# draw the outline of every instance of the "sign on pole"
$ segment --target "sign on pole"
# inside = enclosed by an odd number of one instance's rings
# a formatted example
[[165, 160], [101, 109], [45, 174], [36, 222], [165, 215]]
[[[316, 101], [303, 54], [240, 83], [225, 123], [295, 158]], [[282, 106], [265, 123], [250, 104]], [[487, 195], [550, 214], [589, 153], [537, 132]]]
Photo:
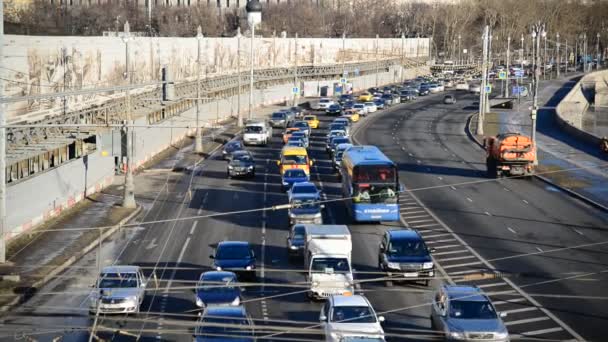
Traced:
[[522, 78], [524, 74], [524, 71], [522, 70], [515, 70], [515, 72], [514, 73], [517, 78]]
[[300, 93], [299, 88], [300, 87], [293, 87], [292, 90], [292, 94], [296, 95]]
[[355, 68], [354, 72], [355, 76], [359, 76], [359, 69], [357, 68]]
[[486, 85], [485, 87], [485, 91], [487, 94], [491, 94], [492, 90], [492, 85]]
[[498, 78], [502, 80], [506, 79], [507, 77], [506, 71], [500, 71], [498, 74]]
[[340, 81], [340, 83], [344, 84], [348, 82], [347, 81], [346, 78], [342, 78]]

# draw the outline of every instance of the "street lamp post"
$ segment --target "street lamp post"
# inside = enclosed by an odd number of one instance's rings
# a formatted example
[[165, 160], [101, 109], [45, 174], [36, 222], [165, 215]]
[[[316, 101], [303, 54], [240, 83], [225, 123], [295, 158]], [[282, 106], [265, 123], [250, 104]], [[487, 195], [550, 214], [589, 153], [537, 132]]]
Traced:
[[556, 57], [557, 69], [556, 74], [558, 79], [560, 76], [561, 61], [560, 54], [560, 38], [559, 31], [556, 35]]
[[[125, 96], [126, 102], [125, 110], [126, 110], [125, 130], [127, 143], [126, 160], [126, 167], [124, 189], [122, 207], [127, 208], [135, 208], [136, 204], [134, 196], [135, 187], [134, 186], [132, 154], [133, 150], [133, 139], [131, 111], [130, 91], [127, 87]], [[131, 40], [129, 23], [125, 21], [124, 28], [124, 36], [123, 40], [125, 44], [126, 48], [125, 76], [129, 85], [131, 84], [130, 56], [129, 43]]]
[[378, 87], [379, 85], [379, 74], [378, 76], [379, 69], [379, 63], [378, 59], [379, 49], [379, 36], [380, 35], [376, 34], [376, 41], [375, 39], [376, 45], [376, 49], [375, 55], [376, 59], [375, 64], [376, 64], [375, 81], [375, 86]]
[[568, 41], [566, 38], [565, 43], [565, 72], [566, 76], [568, 74], [569, 62], [569, 54], [568, 45]]
[[547, 32], [543, 30], [542, 32], [542, 36], [544, 40], [544, 44], [543, 63], [543, 79], [546, 79], [546, 75], [547, 57]]
[[[540, 53], [540, 40], [541, 36], [545, 31], [544, 26], [539, 23], [533, 29], [532, 37], [536, 40], [536, 51], [534, 73], [534, 79], [535, 81], [534, 86], [533, 107], [530, 115], [532, 124], [531, 138], [533, 143], [537, 142], [536, 141], [536, 127], [538, 107], [538, 90], [540, 73], [539, 66], [541, 62]], [[537, 165], [539, 161], [535, 160], [534, 164]]]
[[238, 84], [237, 107], [237, 123], [238, 127], [243, 127], [243, 120], [241, 108], [241, 100], [242, 86], [241, 63], [241, 35], [240, 26], [237, 29], [237, 72]]
[[195, 153], [203, 153], [202, 139], [202, 135], [200, 123], [200, 111], [201, 89], [201, 44], [203, 37], [202, 30], [201, 26], [198, 26], [197, 31], [196, 40], [197, 38], [197, 65], [196, 69], [197, 75], [197, 80], [196, 103], [196, 122], [195, 145]]
[[587, 62], [587, 38], [586, 31], [583, 35], [583, 49], [584, 67], [584, 73], [586, 73], [588, 69]]
[[298, 84], [298, 35], [299, 34], [295, 33], [294, 42], [295, 49], [294, 50], [294, 88], [298, 88], [298, 92], [294, 92], [293, 97], [294, 95], [293, 102], [293, 107], [298, 106], [299, 87]]
[[248, 21], [251, 31], [250, 56], [250, 70], [249, 99], [248, 118], [251, 119], [253, 115], [252, 114], [253, 101], [254, 79], [254, 52], [255, 30], [256, 25], [261, 22], [262, 6], [258, 0], [252, 0], [247, 3], [246, 8]]
[[461, 53], [461, 36], [459, 33], [458, 38], [458, 64], [460, 65], [462, 64]]
[[598, 31], [597, 36], [596, 47], [597, 61], [596, 66], [596, 70], [599, 70], [600, 66], [601, 54], [599, 48], [600, 37], [600, 33]]
[[504, 93], [505, 98], [509, 97], [509, 86], [510, 66], [510, 45], [511, 39], [510, 34], [507, 38], [507, 42], [506, 61], [506, 77], [505, 84], [506, 82], [505, 91], [505, 95]]

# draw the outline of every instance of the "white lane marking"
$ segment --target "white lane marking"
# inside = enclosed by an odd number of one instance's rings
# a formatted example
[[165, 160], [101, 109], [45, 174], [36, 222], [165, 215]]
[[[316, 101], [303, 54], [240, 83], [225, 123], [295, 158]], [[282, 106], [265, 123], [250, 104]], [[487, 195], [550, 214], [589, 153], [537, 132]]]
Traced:
[[441, 258], [436, 259], [440, 262], [456, 261], [459, 260], [475, 258], [475, 256], [471, 255], [467, 255], [465, 256], [458, 257], [442, 258]]
[[522, 333], [518, 335], [525, 336], [532, 336], [544, 334], [547, 334], [555, 332], [563, 331], [563, 328], [559, 327], [554, 327], [556, 328], [551, 328], [533, 331], [526, 332], [522, 332]]
[[522, 298], [514, 298], [507, 301], [508, 300], [504, 300], [494, 301], [491, 303], [495, 306], [504, 304], [508, 304], [518, 302], [526, 301], [526, 298], [520, 297]]
[[[536, 310], [538, 309], [535, 307], [525, 307], [523, 308], [508, 310], [500, 311], [503, 313], [511, 314], [525, 312]], [[562, 330], [561, 328], [558, 329]], [[480, 285], [479, 287], [481, 287]]]
[[485, 284], [477, 285], [477, 287], [484, 289], [486, 288], [500, 286], [508, 286], [508, 284], [504, 282], [497, 282], [499, 283], [495, 283]]
[[[458, 247], [463, 247], [462, 245], [454, 244], [450, 244], [452, 245], [437, 246], [433, 248], [438, 249], [442, 249]], [[435, 253], [435, 255], [440, 255], [437, 253]]]
[[524, 199], [525, 200], [521, 200], [526, 204], [530, 204], [529, 203], [528, 201]]
[[579, 230], [575, 228], [572, 229], [576, 232], [576, 233], [580, 235], [584, 235], [584, 233]]
[[484, 269], [473, 269], [471, 270], [459, 271], [455, 272], [451, 272], [448, 274], [453, 275], [459, 275], [475, 273], [482, 273], [488, 271]]
[[[177, 260], [176, 263], [176, 264], [180, 264], [181, 263], [184, 256], [186, 250], [191, 239], [191, 237], [187, 237], [187, 238], [181, 250]], [[171, 289], [173, 280], [174, 280], [175, 274], [173, 274], [173, 275], [169, 280], [167, 284], [167, 289], [166, 287], [165, 293], [168, 293], [170, 290]]]
[[449, 187], [453, 190], [455, 190], [457, 189], [453, 186], [451, 186]]
[[508, 321], [504, 322], [505, 326], [511, 326], [520, 324], [524, 324], [541, 321], [547, 320], [551, 319], [547, 316], [540, 316], [542, 317], [538, 317], [525, 319], [513, 321]]
[[442, 236], [451, 235], [451, 233], [439, 233], [441, 234], [425, 235], [423, 236], [425, 240], [426, 239], [433, 238]]
[[510, 190], [506, 188], [503, 188], [504, 191], [510, 192]]
[[468, 197], [466, 198], [469, 202], [473, 202], [474, 201], [470, 198]]
[[198, 221], [194, 221], [191, 229], [189, 233], [191, 235], [193, 234], [195, 230], [198, 223]]
[[507, 227], [507, 231], [508, 230], [514, 234], [518, 234], [517, 233], [513, 228], [509, 227]]
[[[468, 251], [466, 250], [456, 250], [458, 251], [453, 251], [439, 252], [433, 253], [434, 256], [443, 255], [455, 254], [462, 253], [468, 253]], [[440, 247], [434, 247], [437, 249]]]
[[431, 222], [435, 220], [432, 219], [425, 219], [423, 220], [419, 220], [411, 221], [407, 222], [410, 224], [415, 223], [427, 222]]
[[429, 217], [429, 215], [428, 214], [420, 215], [416, 215], [410, 216], [406, 214], [410, 214], [408, 213], [402, 213], [402, 215], [404, 218], [405, 219], [411, 219], [418, 218]]
[[457, 239], [451, 238], [449, 239], [445, 239], [432, 241], [428, 241], [425, 243], [429, 244], [433, 244], [437, 243], [448, 242], [454, 241]]
[[444, 269], [449, 269], [461, 267], [465, 267], [477, 265], [482, 264], [482, 262], [480, 261], [476, 261], [474, 262], [458, 264], [444, 266], [443, 265]]
[[[401, 211], [400, 209], [402, 215], [411, 214], [425, 213], [426, 215], [426, 211], [424, 210], [419, 210], [409, 211], [401, 209]], [[428, 216], [427, 214], [426, 216]]]
[[412, 226], [415, 228], [429, 227], [432, 226], [437, 226], [441, 225], [437, 223], [433, 223], [431, 224], [415, 225]]
[[197, 212], [197, 215], [201, 216], [199, 215], [201, 215], [203, 210], [201, 209], [203, 208], [199, 208]]
[[536, 249], [540, 252], [544, 252], [543, 249], [539, 248], [541, 247], [536, 247]]

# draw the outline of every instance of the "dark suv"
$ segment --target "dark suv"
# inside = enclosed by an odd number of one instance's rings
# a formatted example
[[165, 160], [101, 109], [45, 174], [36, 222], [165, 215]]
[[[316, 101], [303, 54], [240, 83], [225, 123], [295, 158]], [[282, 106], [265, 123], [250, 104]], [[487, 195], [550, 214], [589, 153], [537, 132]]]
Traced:
[[255, 177], [255, 164], [254, 159], [251, 153], [242, 149], [241, 151], [236, 151], [232, 153], [232, 157], [229, 162], [227, 168], [227, 174], [228, 178], [240, 176], [251, 177], [251, 178]]
[[214, 255], [210, 255], [210, 259], [214, 259], [213, 266], [217, 271], [227, 270], [234, 272], [239, 276], [243, 276], [252, 280], [256, 280], [255, 266], [256, 260], [255, 255], [249, 243], [242, 241], [223, 241], [218, 244]]
[[434, 250], [428, 249], [421, 236], [416, 230], [406, 229], [390, 230], [385, 232], [379, 247], [379, 268], [383, 271], [388, 273], [388, 278], [392, 278], [392, 280], [421, 281], [427, 286], [434, 275], [434, 264], [430, 255]]

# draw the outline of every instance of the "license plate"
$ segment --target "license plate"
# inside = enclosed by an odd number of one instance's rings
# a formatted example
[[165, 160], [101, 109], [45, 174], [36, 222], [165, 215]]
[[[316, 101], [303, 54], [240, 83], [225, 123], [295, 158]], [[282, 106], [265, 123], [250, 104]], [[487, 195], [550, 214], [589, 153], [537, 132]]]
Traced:
[[407, 278], [418, 277], [418, 273], [416, 272], [409, 272], [407, 273], [403, 273], [403, 276]]

